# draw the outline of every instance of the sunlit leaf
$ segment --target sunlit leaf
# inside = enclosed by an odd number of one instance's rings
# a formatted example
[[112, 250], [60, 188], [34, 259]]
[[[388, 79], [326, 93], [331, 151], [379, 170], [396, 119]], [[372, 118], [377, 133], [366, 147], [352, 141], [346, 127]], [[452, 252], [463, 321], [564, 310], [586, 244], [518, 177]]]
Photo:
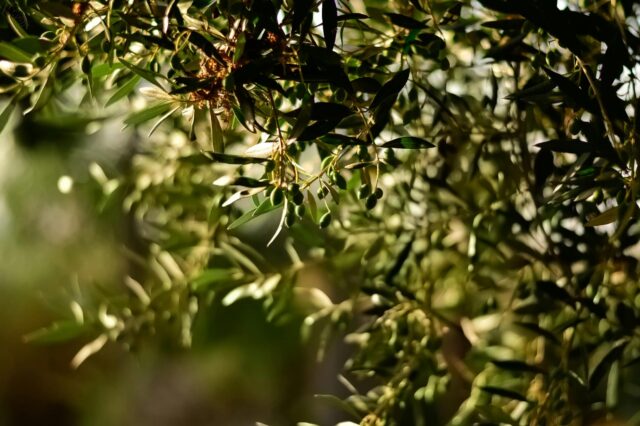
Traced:
[[158, 78], [161, 76], [139, 66], [129, 62], [123, 58], [119, 58], [120, 63], [131, 71], [147, 81], [153, 84], [162, 89], [164, 89], [160, 83], [159, 84]]
[[122, 84], [118, 89], [109, 99], [105, 105], [107, 107], [113, 104], [128, 95], [132, 93], [140, 81], [140, 77], [136, 75], [132, 77]]
[[146, 122], [152, 119], [160, 116], [173, 108], [173, 104], [169, 102], [162, 102], [150, 106], [142, 110], [135, 112], [127, 117], [124, 121], [125, 126], [136, 126]]
[[619, 206], [615, 206], [610, 208], [603, 212], [588, 220], [586, 226], [592, 227], [606, 225], [615, 222], [618, 217]]
[[0, 114], [0, 135], [8, 123], [11, 117], [11, 116], [15, 109], [16, 104], [12, 99], [5, 107]]

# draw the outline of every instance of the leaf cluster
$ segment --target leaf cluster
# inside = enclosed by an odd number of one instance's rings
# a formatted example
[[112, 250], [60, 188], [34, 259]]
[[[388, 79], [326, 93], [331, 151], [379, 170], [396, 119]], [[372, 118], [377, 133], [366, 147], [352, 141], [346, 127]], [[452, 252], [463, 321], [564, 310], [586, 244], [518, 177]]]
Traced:
[[[381, 1], [294, 0], [130, 2], [116, 0], [80, 2], [10, 2], [0, 18], [0, 92], [10, 100], [0, 116], [0, 129], [8, 124], [14, 109], [55, 120], [72, 110], [81, 124], [115, 116], [143, 140], [121, 173], [110, 178], [95, 164], [92, 172], [106, 199], [124, 204], [146, 249], [132, 256], [143, 268], [123, 280], [128, 290], [88, 307], [83, 322], [62, 322], [29, 338], [52, 341], [81, 335], [94, 337], [73, 359], [76, 366], [111, 340], [133, 347], [141, 337], [167, 330], [188, 346], [199, 308], [229, 305], [247, 297], [261, 300], [271, 321], [302, 320], [303, 335], [319, 343], [321, 353], [331, 333], [341, 333], [355, 349], [344, 371], [353, 395], [339, 403], [360, 424], [583, 424], [615, 414], [623, 402], [635, 401], [629, 377], [640, 354], [636, 328], [640, 323], [637, 157], [638, 105], [636, 72], [640, 42], [634, 2], [567, 1], [567, 8], [545, 0]], [[319, 266], [326, 272], [334, 291], [305, 287], [299, 277]]]

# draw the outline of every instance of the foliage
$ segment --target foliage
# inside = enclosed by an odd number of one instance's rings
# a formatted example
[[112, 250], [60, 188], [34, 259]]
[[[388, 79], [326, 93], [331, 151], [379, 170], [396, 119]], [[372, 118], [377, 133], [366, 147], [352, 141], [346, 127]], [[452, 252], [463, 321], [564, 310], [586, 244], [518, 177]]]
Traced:
[[[0, 22], [0, 90], [11, 99], [0, 116], [4, 128], [15, 107], [42, 120], [83, 128], [116, 115], [135, 136], [125, 165], [108, 173], [95, 163], [89, 169], [103, 191], [103, 203], [122, 203], [135, 222], [136, 233], [145, 243], [133, 251], [139, 267], [123, 280], [128, 290], [81, 307], [74, 317], [28, 338], [53, 341], [79, 335], [94, 335], [73, 360], [75, 366], [113, 340], [128, 345], [159, 331], [176, 333], [183, 345], [191, 344], [191, 328], [199, 309], [249, 297], [262, 300], [271, 321], [291, 320], [304, 311], [303, 331], [309, 338], [326, 343], [330, 332], [340, 333], [356, 347], [344, 371], [354, 394], [342, 402], [347, 416], [366, 425], [447, 423], [582, 424], [617, 413], [635, 401], [627, 375], [640, 355], [637, 226], [637, 112], [638, 11], [633, 2], [568, 1], [560, 8], [551, 0], [379, 1], [292, 0], [23, 2], [9, 1]], [[335, 287], [329, 290], [304, 285], [305, 271], [319, 267], [326, 271]], [[268, 260], [265, 250], [287, 253], [289, 260], [280, 264]], [[267, 228], [270, 234], [265, 240], [258, 230]]]

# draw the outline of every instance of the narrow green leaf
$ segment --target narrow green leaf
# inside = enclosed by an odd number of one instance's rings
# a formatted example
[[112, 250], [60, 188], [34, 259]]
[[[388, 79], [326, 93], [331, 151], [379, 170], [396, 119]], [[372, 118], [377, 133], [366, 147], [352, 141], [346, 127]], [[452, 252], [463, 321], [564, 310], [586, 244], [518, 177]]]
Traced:
[[506, 96], [505, 97], [506, 100], [519, 100], [533, 102], [539, 97], [545, 98], [551, 96], [551, 91], [555, 88], [555, 84], [551, 80], [546, 80], [542, 82], [532, 85], [528, 85], [524, 88]]
[[344, 135], [331, 133], [321, 137], [321, 141], [330, 145], [341, 146], [348, 146], [365, 145], [369, 144], [366, 141]]
[[247, 255], [246, 251], [255, 259], [265, 260], [258, 254], [251, 250], [249, 246], [243, 244], [239, 241], [232, 241], [230, 243], [222, 242], [220, 243], [220, 247], [231, 261], [240, 266], [240, 265], [252, 272], [257, 276], [263, 275], [252, 259]]
[[322, 0], [322, 19], [323, 33], [326, 46], [328, 50], [332, 50], [334, 46], [337, 32], [337, 9], [335, 0]]
[[394, 75], [388, 82], [383, 85], [374, 98], [370, 106], [371, 110], [375, 108], [388, 98], [392, 97], [396, 97], [404, 87], [408, 80], [410, 73], [410, 69], [406, 69], [401, 71]]
[[513, 31], [516, 30], [520, 30], [526, 21], [525, 19], [515, 18], [511, 18], [509, 19], [503, 19], [491, 21], [484, 22], [480, 25], [487, 28], [502, 30], [509, 30]]
[[479, 388], [485, 392], [495, 395], [507, 398], [525, 402], [531, 402], [525, 396], [518, 392], [511, 390], [493, 386], [480, 386]]
[[500, 407], [493, 405], [480, 405], [475, 407], [475, 410], [486, 420], [493, 422], [496, 424], [505, 424], [515, 426], [519, 425], [509, 414]]
[[625, 337], [613, 342], [614, 343], [606, 341], [595, 351], [591, 354], [589, 361], [589, 385], [590, 389], [594, 389], [600, 382], [609, 366], [614, 362], [621, 359], [624, 351], [629, 342], [629, 339]]
[[24, 341], [28, 343], [32, 343], [47, 344], [68, 341], [81, 335], [87, 331], [87, 326], [74, 320], [68, 320], [55, 322], [50, 326], [40, 329], [28, 334], [24, 337]]
[[271, 211], [278, 207], [271, 202], [270, 198], [267, 198], [261, 202], [259, 206], [253, 211], [252, 215], [253, 217], [257, 217], [263, 214]]
[[3, 57], [8, 60], [13, 62], [24, 63], [31, 62], [32, 57], [28, 54], [14, 45], [8, 42], [0, 42], [0, 57]]
[[377, 162], [371, 161], [366, 161], [364, 162], [360, 162], [348, 164], [349, 165], [344, 166], [344, 169], [351, 170], [357, 170], [365, 168], [371, 166], [375, 166]]
[[565, 96], [565, 101], [573, 105], [570, 106], [584, 108], [597, 115], [602, 114], [595, 100], [591, 99], [587, 91], [575, 83], [570, 79], [562, 75], [557, 73], [546, 67], [542, 68], [552, 81]]
[[147, 137], [151, 137], [152, 135], [155, 131], [164, 121], [170, 117], [179, 109], [180, 109], [180, 106], [177, 106], [172, 109], [163, 115], [153, 126], [150, 130]]
[[239, 272], [231, 269], [217, 268], [213, 268], [211, 269], [206, 269], [199, 275], [191, 281], [191, 286], [193, 290], [201, 290], [214, 284], [227, 283], [235, 280]]
[[362, 20], [370, 18], [366, 15], [361, 13], [347, 13], [342, 15], [338, 16], [337, 20], [339, 21], [354, 20]]
[[12, 45], [23, 52], [27, 54], [31, 58], [37, 54], [45, 54], [46, 51], [54, 47], [54, 43], [48, 40], [36, 37], [37, 36], [26, 36], [12, 40]]
[[232, 230], [241, 226], [255, 218], [254, 213], [256, 209], [251, 209], [246, 212], [231, 223], [227, 228], [228, 230]]
[[387, 272], [385, 276], [385, 282], [389, 284], [393, 283], [393, 280], [397, 277], [411, 253], [415, 239], [415, 236], [412, 236], [410, 240], [405, 243], [403, 247], [398, 253], [393, 263], [390, 268]]
[[612, 223], [617, 220], [618, 216], [619, 207], [615, 206], [591, 218], [586, 224], [586, 226], [590, 227], [606, 225]]
[[638, 208], [637, 203], [629, 203], [626, 207], [625, 211], [618, 223], [617, 228], [614, 234], [610, 237], [610, 241], [616, 241], [619, 239], [623, 232], [625, 232], [630, 221], [636, 216], [636, 212]]
[[260, 180], [247, 177], [241, 176], [234, 179], [230, 184], [232, 185], [248, 187], [252, 188], [256, 188], [265, 187], [269, 185], [269, 180]]
[[310, 22], [310, 17], [309, 12], [313, 7], [313, 0], [294, 0], [293, 3], [293, 29], [297, 31], [301, 30], [302, 24], [306, 22]]
[[171, 109], [173, 104], [170, 102], [162, 102], [150, 106], [142, 110], [135, 112], [127, 117], [124, 122], [125, 127], [131, 126], [135, 126], [141, 124], [154, 118], [160, 116], [165, 113]]
[[111, 105], [130, 94], [136, 87], [140, 81], [140, 76], [135, 75], [121, 85], [114, 94], [110, 97], [105, 105], [107, 107]]
[[380, 90], [382, 86], [378, 81], [373, 78], [369, 77], [361, 77], [356, 79], [351, 82], [354, 89], [356, 91], [367, 93], [376, 93]]
[[304, 102], [298, 113], [294, 124], [289, 134], [289, 140], [296, 140], [303, 132], [309, 123], [311, 118], [311, 106], [310, 102]]
[[216, 153], [224, 153], [224, 144], [222, 128], [216, 115], [213, 108], [213, 105], [210, 105], [209, 110], [210, 126], [211, 136], [213, 151]]
[[0, 114], [0, 135], [8, 123], [14, 110], [15, 110], [16, 103], [12, 100], [11, 100]]
[[218, 153], [219, 152], [206, 152], [206, 151], [202, 153], [214, 162], [219, 162], [229, 164], [241, 165], [252, 164], [267, 163], [272, 160], [267, 158], [249, 157]]
[[325, 135], [336, 128], [337, 122], [332, 120], [320, 120], [322, 121], [317, 121], [306, 128], [298, 137], [298, 141], [307, 141], [319, 138]]
[[389, 18], [392, 24], [403, 28], [410, 29], [421, 29], [426, 28], [426, 23], [417, 20], [411, 17], [396, 13], [386, 13], [385, 15]]
[[[29, 35], [22, 27], [18, 22], [10, 13], [6, 13], [5, 16], [10, 26], [19, 37], [26, 37]], [[23, 18], [24, 20], [24, 15]]]
[[391, 111], [397, 99], [397, 94], [394, 96], [389, 96], [382, 100], [380, 104], [375, 107], [374, 114], [374, 124], [371, 128], [371, 134], [374, 139], [379, 135], [389, 122], [391, 118]]
[[77, 17], [69, 6], [53, 1], [45, 1], [43, 2], [39, 2], [39, 9], [43, 12], [47, 14], [52, 17], [59, 18], [64, 18], [73, 21], [77, 20]]
[[620, 361], [614, 361], [611, 366], [609, 372], [607, 384], [606, 399], [606, 407], [611, 410], [616, 408], [619, 402], [620, 380]]
[[195, 46], [201, 49], [206, 55], [215, 60], [221, 64], [226, 64], [224, 59], [213, 43], [200, 33], [194, 32], [189, 33], [189, 41]]
[[339, 121], [350, 115], [354, 113], [350, 108], [344, 105], [336, 103], [326, 102], [316, 102], [311, 105], [311, 120], [334, 120]]
[[385, 245], [385, 239], [383, 235], [381, 235], [367, 248], [363, 255], [363, 260], [368, 260], [374, 257], [381, 252], [382, 249]]
[[548, 280], [537, 280], [535, 286], [535, 290], [537, 294], [541, 295], [545, 295], [550, 298], [564, 302], [568, 304], [572, 304], [574, 299], [573, 298], [566, 288], [559, 286], [556, 282]]
[[512, 307], [513, 312], [519, 315], [535, 315], [544, 313], [548, 313], [559, 309], [560, 305], [552, 300], [550, 301], [548, 300], [542, 301], [537, 298], [532, 296], [526, 299], [520, 300]]
[[251, 96], [246, 89], [242, 88], [238, 88], [235, 92], [236, 98], [239, 104], [241, 115], [236, 114], [236, 115], [243, 126], [248, 130], [253, 133], [256, 131], [255, 126], [255, 108], [253, 100]]
[[557, 345], [560, 345], [560, 341], [557, 336], [550, 331], [541, 327], [537, 324], [528, 322], [514, 322], [514, 325], [524, 328], [547, 339], [549, 341]]
[[240, 33], [236, 41], [236, 47], [234, 52], [233, 61], [235, 63], [237, 63], [241, 58], [244, 53], [244, 50], [246, 42], [246, 37], [244, 33]]
[[329, 403], [342, 412], [348, 413], [354, 420], [359, 419], [363, 416], [354, 408], [353, 404], [343, 400], [334, 395], [328, 394], [315, 394], [314, 397], [325, 402]]
[[311, 191], [307, 191], [307, 196], [309, 211], [310, 216], [314, 223], [317, 223], [318, 217], [318, 208], [317, 203], [314, 196]]
[[388, 148], [416, 149], [432, 148], [436, 146], [432, 143], [420, 138], [407, 136], [395, 139], [382, 144], [381, 147]]
[[159, 82], [157, 78], [160, 77], [165, 78], [164, 76], [155, 73], [145, 69], [139, 66], [129, 62], [123, 58], [119, 58], [120, 63], [131, 71], [147, 81], [155, 85], [161, 89], [165, 90]]
[[259, 288], [257, 283], [252, 283], [237, 287], [232, 290], [226, 294], [222, 301], [223, 306], [229, 306], [241, 299], [246, 298], [258, 298], [257, 295], [259, 295]]
[[282, 210], [281, 218], [276, 229], [276, 230], [270, 239], [267, 243], [267, 247], [269, 247], [277, 238], [280, 234], [284, 227], [287, 214], [287, 199], [285, 199], [284, 202], [284, 206]]
[[567, 371], [567, 376], [575, 381], [579, 386], [585, 390], [588, 388], [587, 384], [583, 378], [576, 372], [572, 370]]
[[98, 78], [105, 77], [113, 73], [118, 69], [125, 67], [119, 63], [112, 64], [106, 63], [102, 63], [92, 66], [91, 71], [91, 76], [96, 79]]
[[213, 160], [210, 156], [203, 152], [198, 153], [181, 157], [178, 160], [189, 164], [198, 166], [201, 165], [206, 165], [211, 164]]
[[51, 68], [51, 72], [47, 74], [44, 81], [40, 84], [39, 89], [31, 95], [30, 104], [28, 108], [23, 111], [25, 115], [30, 113], [33, 111], [38, 109], [44, 105], [44, 104], [49, 98], [52, 92], [52, 81], [51, 76], [55, 70], [55, 64]]
[[564, 140], [556, 139], [538, 143], [535, 145], [541, 148], [545, 148], [551, 151], [558, 152], [580, 154], [592, 152], [596, 151], [596, 146], [579, 140], [575, 140], [565, 139]]
[[541, 368], [535, 365], [529, 364], [523, 361], [519, 360], [491, 360], [490, 362], [495, 365], [499, 368], [505, 370], [519, 372], [533, 373], [534, 374], [541, 373], [545, 372]]

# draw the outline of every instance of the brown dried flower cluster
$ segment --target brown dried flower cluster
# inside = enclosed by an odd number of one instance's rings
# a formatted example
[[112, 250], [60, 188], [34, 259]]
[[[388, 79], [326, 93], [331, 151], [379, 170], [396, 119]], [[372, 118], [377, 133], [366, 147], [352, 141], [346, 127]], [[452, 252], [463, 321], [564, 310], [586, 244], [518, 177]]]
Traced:
[[196, 103], [196, 106], [200, 108], [204, 107], [209, 103], [217, 108], [222, 107], [226, 110], [230, 109], [229, 93], [224, 87], [224, 81], [231, 70], [230, 66], [232, 62], [229, 57], [223, 56], [225, 60], [226, 64], [221, 64], [217, 61], [207, 57], [203, 57], [200, 63], [200, 70], [196, 77], [202, 80], [209, 80], [210, 84], [207, 86], [194, 91], [190, 93], [190, 100]]
[[80, 2], [74, 2], [71, 10], [73, 14], [77, 16], [83, 16], [88, 7], [88, 3]]

